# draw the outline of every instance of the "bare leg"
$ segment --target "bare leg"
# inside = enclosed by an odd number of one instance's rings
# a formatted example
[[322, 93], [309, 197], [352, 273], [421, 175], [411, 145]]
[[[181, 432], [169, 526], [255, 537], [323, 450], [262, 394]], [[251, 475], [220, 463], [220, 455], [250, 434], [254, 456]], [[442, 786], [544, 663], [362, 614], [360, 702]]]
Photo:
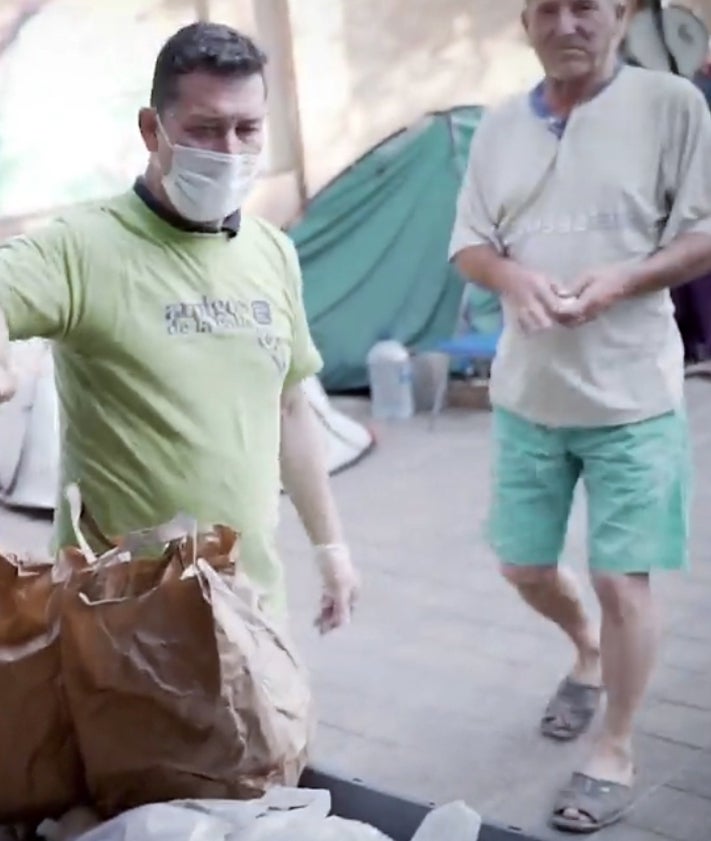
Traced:
[[525, 602], [541, 615], [558, 625], [568, 636], [575, 646], [577, 655], [576, 661], [570, 676], [581, 683], [596, 686], [601, 684], [600, 653], [598, 635], [586, 615], [580, 597], [576, 577], [567, 569], [554, 566], [544, 567], [529, 567], [504, 565], [501, 572], [507, 581], [515, 587]]
[[[594, 576], [593, 581], [602, 608], [603, 618], [601, 636], [602, 667], [608, 702], [602, 730], [589, 761], [584, 769], [584, 774], [598, 780], [629, 786], [633, 783], [634, 772], [632, 748], [632, 733], [634, 716], [640, 705], [653, 667], [658, 639], [658, 622], [652, 599], [648, 575]], [[563, 817], [583, 824], [591, 818], [577, 809], [569, 808], [562, 812]]]
[[601, 639], [602, 669], [608, 701], [602, 730], [589, 761], [583, 770], [583, 776], [574, 775], [569, 789], [562, 791], [554, 813], [554, 826], [580, 833], [587, 826], [589, 831], [617, 820], [631, 804], [630, 790], [634, 777], [634, 766], [632, 756], [632, 726], [647, 685], [654, 661], [659, 631], [649, 584], [649, 575], [640, 575], [600, 575], [592, 577], [603, 614]]
[[607, 707], [601, 734], [585, 773], [596, 778], [629, 785], [633, 779], [632, 734], [634, 717], [642, 701], [654, 664], [659, 635], [659, 626], [648, 575], [621, 575], [617, 576], [595, 576], [593, 581], [602, 609], [601, 649], [603, 678], [607, 693]]

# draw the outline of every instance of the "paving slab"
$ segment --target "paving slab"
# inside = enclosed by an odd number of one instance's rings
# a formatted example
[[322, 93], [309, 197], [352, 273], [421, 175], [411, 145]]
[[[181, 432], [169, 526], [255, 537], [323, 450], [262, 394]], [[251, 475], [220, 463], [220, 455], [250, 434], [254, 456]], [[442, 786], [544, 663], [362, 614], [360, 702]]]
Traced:
[[[314, 751], [316, 761], [375, 785], [433, 803], [463, 798], [489, 818], [518, 826], [544, 840], [564, 837], [545, 827], [551, 799], [588, 750], [591, 736], [574, 745], [554, 745], [538, 737], [537, 724], [550, 692], [571, 664], [571, 650], [556, 629], [531, 613], [498, 577], [495, 561], [480, 535], [490, 488], [489, 414], [449, 410], [431, 430], [426, 418], [379, 428], [378, 450], [356, 467], [334, 478], [334, 486], [365, 581], [363, 598], [351, 628], [321, 639], [311, 625], [317, 604], [317, 582], [307, 542], [291, 504], [284, 499], [281, 544], [287, 567], [295, 635], [313, 675], [321, 724]], [[665, 637], [650, 693], [640, 717], [637, 741], [640, 802], [627, 821], [596, 836], [601, 841], [705, 841], [711, 833], [711, 516], [711, 381], [697, 378], [688, 381], [689, 409], [694, 435], [696, 482], [692, 568], [689, 573], [660, 575], [654, 585], [663, 609]], [[48, 542], [49, 522], [0, 511], [0, 540], [7, 548], [42, 550]], [[574, 508], [565, 560], [584, 577], [585, 512], [582, 497]], [[342, 406], [360, 417], [368, 413], [365, 403], [345, 401]], [[586, 584], [584, 597], [594, 616], [598, 616], [592, 590]]]

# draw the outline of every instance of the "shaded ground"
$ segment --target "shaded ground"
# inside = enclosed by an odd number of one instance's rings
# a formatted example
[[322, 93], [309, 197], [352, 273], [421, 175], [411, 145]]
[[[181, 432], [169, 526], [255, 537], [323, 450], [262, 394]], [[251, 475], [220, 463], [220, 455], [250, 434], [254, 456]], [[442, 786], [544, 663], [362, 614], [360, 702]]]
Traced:
[[[366, 576], [366, 589], [355, 624], [345, 632], [322, 641], [309, 625], [316, 606], [316, 583], [306, 542], [289, 503], [285, 503], [282, 539], [289, 570], [295, 626], [318, 689], [321, 723], [315, 758], [343, 772], [413, 797], [440, 802], [463, 797], [490, 819], [518, 825], [543, 839], [557, 837], [544, 827], [551, 798], [583, 753], [587, 745], [557, 746], [538, 737], [537, 720], [550, 692], [570, 662], [566, 645], [554, 630], [527, 611], [497, 577], [494, 561], [478, 534], [488, 495], [488, 414], [450, 412], [430, 432], [424, 419], [381, 431], [381, 446], [374, 455], [334, 480], [356, 555]], [[665, 611], [666, 637], [650, 695], [640, 718], [637, 742], [641, 800], [628, 822], [595, 836], [602, 841], [703, 841], [711, 836], [711, 421], [711, 381], [694, 380], [689, 383], [690, 410], [694, 431], [697, 479], [692, 573], [659, 577], [655, 586]], [[5, 546], [43, 546], [49, 525], [1, 512], [0, 529]], [[584, 509], [576, 505], [566, 556], [571, 565], [582, 569], [584, 553]]]

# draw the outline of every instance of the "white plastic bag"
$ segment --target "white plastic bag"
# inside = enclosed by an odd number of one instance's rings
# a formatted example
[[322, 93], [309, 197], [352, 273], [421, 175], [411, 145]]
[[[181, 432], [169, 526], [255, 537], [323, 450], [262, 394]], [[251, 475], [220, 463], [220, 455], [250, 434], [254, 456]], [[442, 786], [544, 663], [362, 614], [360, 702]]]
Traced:
[[414, 836], [413, 841], [463, 841], [477, 841], [481, 828], [481, 818], [477, 813], [462, 802], [455, 802], [434, 810], [430, 813]]
[[315, 841], [392, 841], [378, 830], [365, 824], [353, 821], [349, 821], [336, 817], [330, 817], [324, 823], [321, 832], [315, 836]]
[[[275, 788], [261, 799], [249, 801], [228, 801], [216, 800], [182, 801], [140, 807], [119, 816], [81, 836], [78, 841], [215, 841], [392, 841], [373, 826], [329, 816], [331, 801], [329, 792], [303, 789]], [[481, 824], [479, 816], [463, 803], [454, 803], [431, 812], [422, 825], [412, 841], [477, 841]]]
[[[248, 838], [272, 838], [268, 831], [270, 826], [276, 831], [287, 823], [296, 829], [300, 825], [323, 823], [330, 810], [331, 802], [329, 792], [303, 789], [274, 788], [259, 800], [239, 801], [206, 800], [194, 801], [176, 801], [139, 807], [116, 817], [81, 836], [79, 841], [198, 841], [241, 841]], [[261, 827], [266, 834], [251, 834]]]
[[[239, 835], [230, 841], [392, 841], [388, 837], [373, 827], [365, 824], [336, 817], [320, 819], [313, 812], [304, 815], [301, 820], [290, 821], [287, 814], [279, 826], [266, 823], [256, 825], [256, 834]], [[481, 817], [462, 802], [456, 802], [433, 810], [423, 822], [412, 841], [477, 841], [481, 827]]]
[[390, 841], [392, 840], [373, 827], [359, 822], [345, 820], [335, 817], [330, 817], [322, 819], [299, 820], [298, 815], [294, 821], [285, 820], [279, 827], [266, 823], [261, 826], [257, 825], [255, 834], [249, 832], [244, 836], [238, 835], [233, 841]]
[[[243, 835], [239, 834], [229, 841], [392, 841], [372, 826], [335, 817], [321, 817], [312, 810], [306, 810], [300, 814], [296, 813], [292, 818], [288, 813], [283, 813], [273, 823], [269, 821], [257, 822], [252, 830]], [[481, 825], [481, 817], [462, 802], [456, 802], [434, 810], [427, 816], [412, 841], [478, 841]]]

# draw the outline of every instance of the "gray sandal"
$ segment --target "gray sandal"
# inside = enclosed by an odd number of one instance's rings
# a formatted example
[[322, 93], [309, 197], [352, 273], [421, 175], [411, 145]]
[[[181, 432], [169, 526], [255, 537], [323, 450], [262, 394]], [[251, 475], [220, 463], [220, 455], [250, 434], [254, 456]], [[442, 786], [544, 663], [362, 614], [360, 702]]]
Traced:
[[[554, 828], [572, 833], [587, 834], [596, 832], [621, 820], [632, 807], [634, 800], [632, 787], [612, 782], [596, 779], [581, 773], [574, 773], [568, 786], [561, 791], [555, 803], [551, 823]], [[577, 812], [579, 817], [570, 817], [565, 814], [569, 809]]]
[[576, 738], [586, 731], [594, 718], [600, 703], [602, 688], [598, 686], [592, 686], [579, 683], [567, 676], [562, 682], [547, 707], [541, 722], [541, 732], [547, 737], [562, 741], [568, 741]]

